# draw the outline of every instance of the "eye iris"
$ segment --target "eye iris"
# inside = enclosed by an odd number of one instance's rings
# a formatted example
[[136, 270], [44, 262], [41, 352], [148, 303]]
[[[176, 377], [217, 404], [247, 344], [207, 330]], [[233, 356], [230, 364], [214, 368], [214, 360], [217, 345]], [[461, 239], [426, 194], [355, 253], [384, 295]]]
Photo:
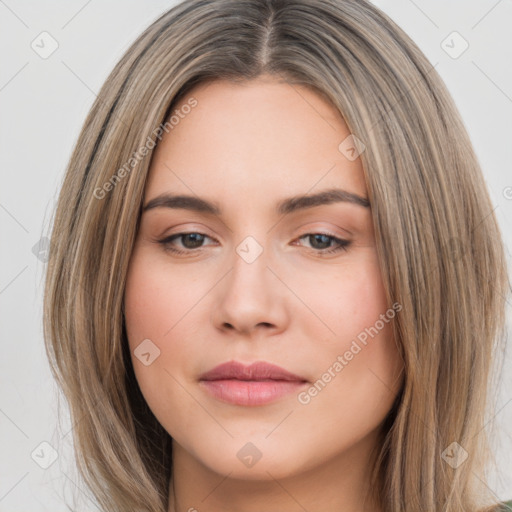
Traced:
[[183, 246], [190, 249], [191, 248], [196, 248], [201, 246], [204, 240], [204, 235], [202, 235], [198, 233], [187, 233], [189, 234], [182, 235], [182, 242]]
[[313, 248], [320, 249], [324, 249], [330, 247], [331, 237], [323, 234], [317, 234], [313, 235], [310, 235], [310, 239], [311, 245]]

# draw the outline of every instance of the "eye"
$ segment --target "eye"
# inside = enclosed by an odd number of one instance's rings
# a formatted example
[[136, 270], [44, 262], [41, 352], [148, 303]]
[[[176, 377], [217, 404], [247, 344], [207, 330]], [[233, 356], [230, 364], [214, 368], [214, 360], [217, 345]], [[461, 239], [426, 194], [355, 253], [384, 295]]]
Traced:
[[[214, 239], [202, 233], [196, 232], [185, 232], [181, 233], [176, 233], [157, 242], [162, 245], [166, 251], [181, 255], [197, 252], [205, 246], [205, 242], [209, 240], [215, 243]], [[309, 248], [313, 249], [316, 254], [329, 254], [336, 253], [340, 251], [347, 251], [351, 241], [338, 238], [332, 235], [325, 233], [308, 233], [298, 238], [299, 242], [303, 240], [309, 242]], [[211, 243], [206, 245], [212, 245]]]
[[329, 254], [341, 251], [347, 251], [351, 243], [351, 241], [338, 238], [326, 233], [309, 233], [301, 236], [298, 240], [307, 240], [311, 248], [315, 250], [315, 252], [322, 254]]
[[[205, 240], [214, 240], [203, 233], [195, 232], [185, 232], [183, 233], [177, 233], [158, 241], [166, 250], [178, 254], [190, 253], [203, 247]], [[180, 246], [176, 246], [176, 241], [180, 241]]]

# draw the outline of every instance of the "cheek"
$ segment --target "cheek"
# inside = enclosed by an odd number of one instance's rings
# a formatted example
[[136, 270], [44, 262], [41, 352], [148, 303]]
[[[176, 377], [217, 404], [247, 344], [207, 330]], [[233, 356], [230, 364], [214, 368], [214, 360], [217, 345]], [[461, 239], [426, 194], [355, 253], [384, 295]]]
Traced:
[[[176, 421], [169, 415], [169, 411], [177, 408], [183, 413], [182, 417], [186, 418], [193, 415], [193, 404], [182, 387], [191, 371], [190, 364], [194, 361], [193, 352], [193, 345], [181, 341], [187, 339], [184, 330], [187, 325], [187, 314], [198, 300], [199, 289], [197, 284], [186, 279], [186, 274], [170, 273], [161, 264], [157, 264], [140, 251], [135, 248], [128, 272], [124, 299], [125, 321], [130, 352], [136, 378], [143, 396], [153, 413], [168, 432], [177, 433]], [[143, 354], [150, 353], [146, 359]]]
[[204, 294], [204, 286], [199, 278], [191, 280], [186, 271], [177, 272], [160, 261], [153, 260], [142, 252], [136, 250], [133, 255], [127, 277], [125, 296], [125, 315], [128, 337], [131, 344], [135, 344], [147, 338], [154, 340], [158, 345], [164, 346], [167, 340], [176, 333], [191, 310]]
[[[186, 318], [187, 311], [194, 300], [194, 284], [184, 280], [179, 274], [166, 271], [165, 266], [153, 260], [144, 251], [136, 247], [133, 253], [128, 272], [124, 298], [125, 320], [128, 341], [135, 372], [141, 388], [156, 385], [157, 377], [167, 380], [161, 373], [167, 369], [170, 357], [169, 342], [173, 339], [172, 356], [177, 360], [182, 359], [185, 345], [180, 343], [180, 328], [186, 323], [179, 320]], [[147, 347], [143, 353], [150, 353], [149, 359], [153, 362], [146, 366], [138, 357], [143, 346]]]
[[[321, 381], [317, 386], [322, 396], [317, 402], [317, 406], [327, 402], [342, 404], [341, 409], [356, 410], [363, 416], [368, 412], [368, 419], [374, 414], [379, 417], [391, 403], [398, 389], [402, 363], [393, 337], [392, 323], [400, 311], [387, 302], [376, 255], [369, 251], [366, 257], [339, 268], [335, 275], [325, 276], [315, 287], [312, 280], [304, 283], [304, 291], [308, 293], [307, 300], [311, 308], [329, 329], [323, 337], [316, 336], [317, 361], [315, 378]], [[310, 315], [303, 323], [303, 330], [309, 330], [309, 339], [315, 339], [314, 332], [319, 328], [319, 321]]]
[[332, 347], [333, 343], [338, 344], [342, 348], [343, 342], [354, 338], [365, 329], [375, 324], [381, 314], [385, 313], [388, 307], [377, 259], [373, 250], [341, 265], [328, 268], [325, 272], [301, 277], [301, 295], [308, 307], [315, 315], [303, 316], [305, 323], [304, 327], [309, 330], [309, 339], [318, 339], [319, 318], [323, 323], [321, 339]]

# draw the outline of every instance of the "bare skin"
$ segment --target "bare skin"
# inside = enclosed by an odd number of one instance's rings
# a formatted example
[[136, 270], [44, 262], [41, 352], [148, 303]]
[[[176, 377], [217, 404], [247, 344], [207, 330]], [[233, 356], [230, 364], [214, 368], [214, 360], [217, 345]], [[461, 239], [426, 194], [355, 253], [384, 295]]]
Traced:
[[[143, 204], [163, 194], [188, 195], [216, 204], [219, 214], [180, 207], [155, 207], [144, 211], [129, 268], [125, 299], [126, 325], [137, 381], [151, 409], [173, 440], [173, 475], [169, 487], [169, 512], [292, 512], [307, 511], [379, 512], [368, 490], [372, 450], [378, 447], [378, 431], [399, 390], [402, 365], [394, 340], [378, 262], [370, 206], [337, 200], [280, 214], [275, 207], [286, 198], [315, 194], [329, 189], [341, 189], [368, 199], [361, 159], [350, 160], [337, 146], [351, 134], [337, 111], [312, 91], [264, 77], [243, 85], [220, 81], [198, 86], [182, 102], [193, 96], [199, 103], [162, 140], [154, 153]], [[214, 397], [199, 379], [203, 373], [226, 361], [268, 361], [304, 378], [295, 391], [261, 405], [237, 405]], [[147, 366], [134, 356], [134, 350], [148, 338], [161, 354]], [[356, 349], [353, 343], [368, 327], [383, 326]], [[197, 235], [169, 238], [183, 232]]]

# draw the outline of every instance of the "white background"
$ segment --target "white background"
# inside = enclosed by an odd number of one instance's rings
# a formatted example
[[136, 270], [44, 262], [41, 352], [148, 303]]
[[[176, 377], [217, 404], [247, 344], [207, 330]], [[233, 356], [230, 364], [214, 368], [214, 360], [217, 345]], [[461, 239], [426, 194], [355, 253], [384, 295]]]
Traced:
[[[0, 224], [1, 228], [0, 265], [0, 330], [2, 353], [0, 362], [0, 512], [67, 510], [65, 500], [71, 503], [74, 495], [81, 501], [73, 510], [98, 510], [77, 478], [71, 463], [71, 427], [65, 402], [61, 407], [62, 422], [58, 424], [57, 392], [44, 355], [41, 323], [43, 264], [32, 252], [32, 248], [48, 231], [48, 222], [70, 154], [88, 110], [109, 72], [133, 40], [155, 19], [175, 3], [171, 1], [113, 0], [49, 0], [42, 2], [19, 0], [0, 0], [0, 34], [1, 50], [0, 83]], [[512, 243], [512, 32], [512, 0], [455, 0], [375, 0], [375, 4], [391, 16], [417, 43], [446, 82], [460, 110], [480, 160], [506, 243], [509, 268]], [[495, 418], [497, 468], [491, 476], [491, 489], [499, 499], [512, 499], [512, 362], [510, 356], [506, 362]], [[455, 60], [440, 45], [455, 30], [469, 43], [469, 48]], [[57, 50], [44, 60], [30, 47], [45, 30], [59, 43]], [[50, 461], [51, 449], [41, 442], [49, 442], [58, 451], [58, 458], [47, 470], [43, 469], [30, 457], [34, 450], [40, 461]], [[462, 42], [452, 37], [447, 41], [456, 51]], [[512, 301], [508, 296], [508, 324], [510, 333]]]

